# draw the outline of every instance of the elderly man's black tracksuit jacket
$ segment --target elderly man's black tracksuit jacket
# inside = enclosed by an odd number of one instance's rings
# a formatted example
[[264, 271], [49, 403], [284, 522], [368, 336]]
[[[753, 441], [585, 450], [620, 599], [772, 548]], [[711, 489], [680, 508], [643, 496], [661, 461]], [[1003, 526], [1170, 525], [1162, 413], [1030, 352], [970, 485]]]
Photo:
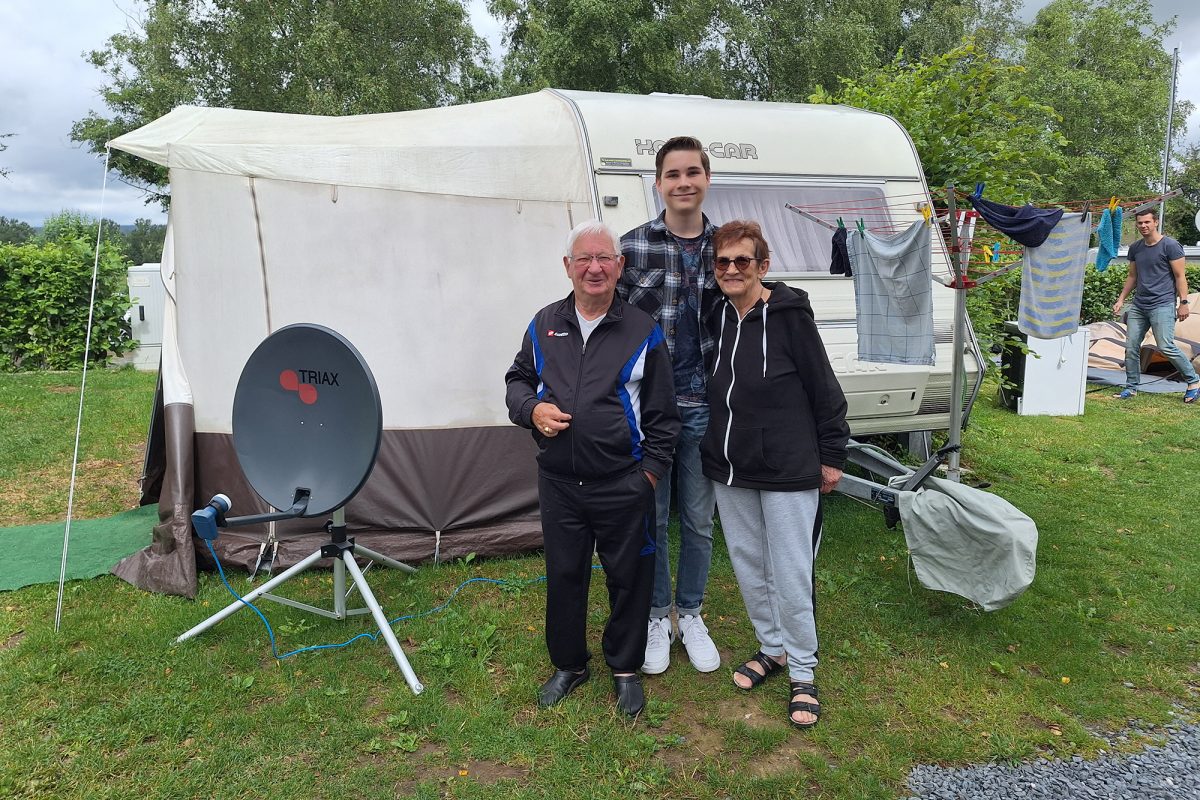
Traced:
[[531, 415], [538, 402], [549, 402], [572, 416], [567, 429], [550, 438], [533, 429], [538, 448], [539, 490], [547, 571], [547, 646], [556, 669], [581, 669], [590, 657], [585, 639], [587, 596], [593, 548], [599, 553], [606, 570], [611, 612], [603, 640], [604, 658], [613, 672], [636, 672], [644, 659], [655, 550], [654, 492], [643, 470], [661, 479], [668, 472], [680, 423], [675, 401], [671, 360], [663, 334], [651, 317], [617, 297], [584, 346], [572, 295], [539, 311], [526, 330], [521, 348], [506, 375], [508, 415], [515, 424], [532, 429]]

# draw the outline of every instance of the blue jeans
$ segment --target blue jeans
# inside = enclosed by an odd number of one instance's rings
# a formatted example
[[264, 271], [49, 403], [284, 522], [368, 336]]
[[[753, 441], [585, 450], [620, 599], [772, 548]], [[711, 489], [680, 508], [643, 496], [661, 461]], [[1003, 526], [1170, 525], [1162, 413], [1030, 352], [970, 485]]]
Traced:
[[[674, 606], [680, 614], [698, 614], [702, 606], [711, 559], [715, 498], [712, 482], [703, 475], [699, 447], [708, 425], [710, 409], [706, 406], [679, 406], [682, 425], [675, 452], [678, 505], [680, 520], [680, 550], [676, 578]], [[656, 493], [657, 515], [657, 547], [654, 584], [650, 614], [652, 618], [665, 617], [671, 610], [672, 592], [668, 530], [672, 481], [669, 473], [658, 484]]]
[[1146, 311], [1131, 303], [1127, 313], [1126, 367], [1127, 379], [1126, 388], [1136, 391], [1140, 382], [1141, 345], [1148, 329], [1152, 329], [1158, 348], [1177, 370], [1189, 385], [1200, 381], [1196, 371], [1188, 359], [1175, 344], [1174, 335], [1177, 309], [1172, 305], [1159, 306]]

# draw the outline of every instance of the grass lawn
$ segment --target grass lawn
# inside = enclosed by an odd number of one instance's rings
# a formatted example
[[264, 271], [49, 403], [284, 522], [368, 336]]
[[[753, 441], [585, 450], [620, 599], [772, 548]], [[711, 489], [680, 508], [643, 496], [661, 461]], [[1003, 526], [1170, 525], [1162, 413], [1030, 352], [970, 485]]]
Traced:
[[[1119, 728], [1131, 717], [1160, 723], [1190, 713], [1200, 681], [1200, 557], [1192, 488], [1199, 461], [1192, 447], [1200, 411], [1171, 396], [1141, 395], [1129, 404], [1091, 393], [1083, 418], [1022, 418], [995, 406], [991, 386], [975, 408], [962, 459], [971, 481], [984, 481], [1035, 519], [1041, 533], [1037, 581], [1025, 595], [1004, 611], [982, 613], [960, 598], [922, 589], [907, 564], [903, 535], [884, 528], [881, 513], [841, 496], [831, 499], [817, 568], [821, 662], [817, 675], [825, 714], [815, 731], [798, 733], [785, 724], [786, 681], [772, 681], [750, 694], [733, 688], [729, 671], [756, 647], [722, 543], [715, 550], [705, 615], [725, 662], [718, 672], [700, 676], [677, 645], [669, 671], [646, 679], [649, 709], [632, 725], [617, 715], [603, 670], [557, 709], [537, 711], [533, 695], [550, 670], [544, 650], [542, 562], [537, 555], [423, 567], [413, 576], [375, 570], [370, 583], [391, 618], [440, 606], [462, 581], [479, 576], [504, 581], [466, 585], [446, 611], [395, 625], [398, 635], [427, 691], [413, 697], [381, 642], [366, 641], [277, 661], [259, 618], [244, 610], [184, 646], [172, 639], [231, 600], [217, 576], [203, 575], [196, 601], [143, 593], [112, 577], [68, 583], [61, 634], [52, 632], [56, 586], [36, 586], [0, 595], [0, 753], [0, 797], [167, 797], [669, 798], [896, 797], [911, 766], [1093, 754], [1104, 745], [1094, 732]], [[0, 387], [0, 525], [62, 517], [73, 433], [77, 380], [65, 375], [2, 375]], [[91, 372], [78, 515], [106, 515], [135, 505], [153, 375]], [[281, 650], [345, 640], [372, 627], [366, 618], [339, 623], [264, 602]], [[330, 574], [314, 573], [291, 585], [291, 595], [327, 605]], [[607, 601], [599, 574], [591, 593], [590, 638], [597, 652]]]

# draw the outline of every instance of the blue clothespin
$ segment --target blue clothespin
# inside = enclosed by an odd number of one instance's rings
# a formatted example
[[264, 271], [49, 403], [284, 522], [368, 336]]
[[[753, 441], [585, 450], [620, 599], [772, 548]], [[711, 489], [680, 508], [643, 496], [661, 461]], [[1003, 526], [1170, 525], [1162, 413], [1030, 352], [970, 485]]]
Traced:
[[992, 263], [999, 263], [1000, 257], [1001, 246], [999, 242], [995, 242], [992, 246]]
[[976, 199], [981, 199], [984, 191], [985, 186], [985, 182], [978, 182], [976, 185], [973, 197]]

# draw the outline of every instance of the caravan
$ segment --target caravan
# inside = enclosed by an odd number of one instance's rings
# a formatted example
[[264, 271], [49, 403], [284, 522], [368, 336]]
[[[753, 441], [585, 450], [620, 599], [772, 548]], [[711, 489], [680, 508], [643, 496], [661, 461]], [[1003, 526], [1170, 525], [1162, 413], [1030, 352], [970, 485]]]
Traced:
[[[346, 512], [351, 531], [367, 546], [401, 561], [504, 553], [540, 546], [532, 441], [506, 419], [503, 377], [533, 311], [569, 290], [560, 262], [565, 235], [576, 222], [598, 216], [621, 232], [644, 222], [660, 210], [653, 186], [655, 149], [673, 134], [695, 135], [706, 143], [714, 173], [705, 208], [712, 221], [757, 218], [774, 248], [771, 274], [809, 292], [823, 340], [848, 399], [851, 429], [856, 435], [945, 429], [951, 421], [954, 291], [934, 284], [935, 366], [886, 365], [858, 361], [853, 282], [828, 273], [831, 231], [784, 206], [865, 208], [868, 228], [896, 228], [921, 218], [920, 207], [931, 201], [912, 142], [895, 119], [844, 107], [544, 90], [533, 94], [469, 105], [370, 116], [337, 118], [184, 107], [113, 141], [110, 146], [169, 167], [172, 202], [162, 273], [167, 290], [159, 414], [148, 450], [145, 501], [159, 500], [155, 544], [119, 565], [117, 573], [139, 586], [189, 595], [195, 592], [195, 560], [188, 514], [217, 491], [230, 495], [239, 514], [267, 510], [242, 477], [231, 437], [233, 394], [242, 368], [258, 343], [283, 326], [305, 321], [333, 328], [356, 345], [376, 375], [383, 404], [384, 439], [374, 472]], [[250, 568], [266, 547], [277, 548], [276, 567], [293, 563], [325, 535], [315, 520], [297, 520], [269, 529], [230, 532], [216, 543], [221, 559]], [[967, 405], [977, 389], [982, 361], [968, 329], [958, 338], [966, 352]], [[951, 271], [941, 237], [934, 231], [934, 275], [947, 280]]]

